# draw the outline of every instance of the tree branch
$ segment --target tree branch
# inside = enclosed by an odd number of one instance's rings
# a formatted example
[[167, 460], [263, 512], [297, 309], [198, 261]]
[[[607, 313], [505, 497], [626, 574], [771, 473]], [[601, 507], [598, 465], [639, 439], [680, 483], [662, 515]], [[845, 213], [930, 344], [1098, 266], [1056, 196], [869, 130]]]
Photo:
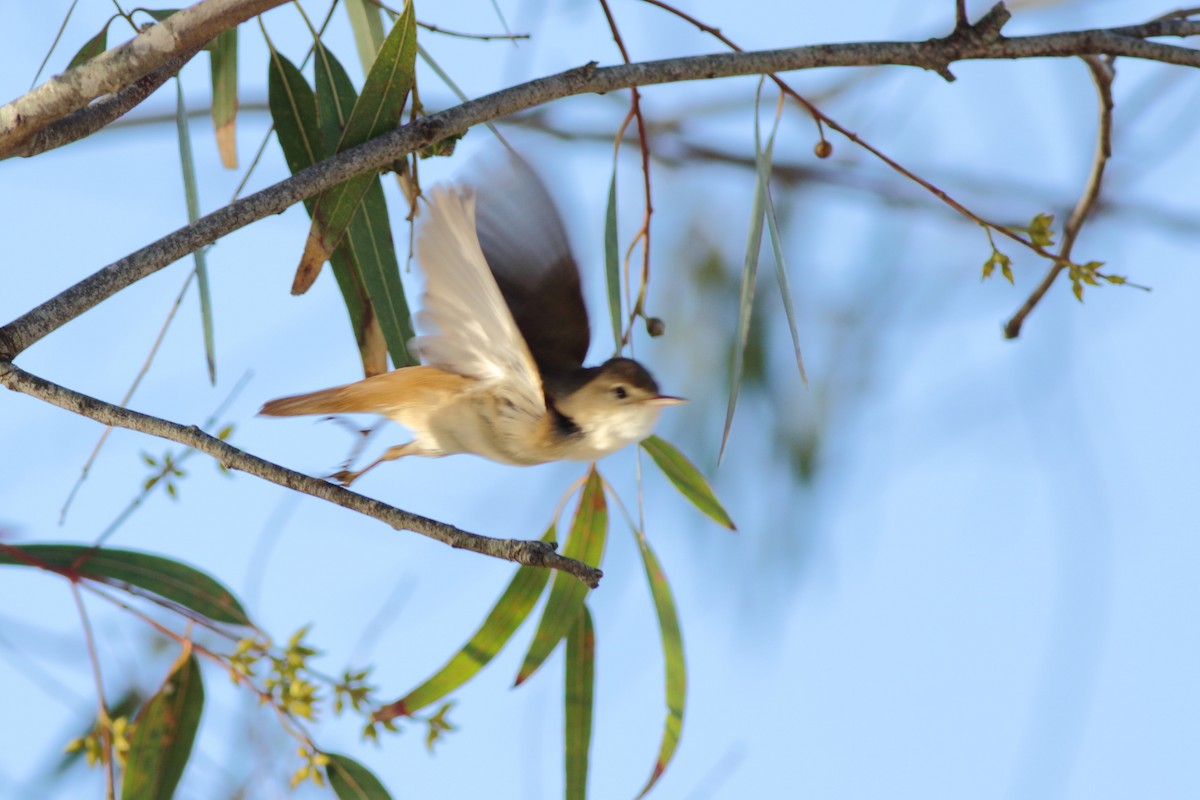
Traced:
[[139, 104], [175, 74], [200, 51], [198, 47], [172, 59], [157, 69], [120, 90], [51, 123], [37, 132], [9, 155], [29, 157], [66, 145], [91, 135], [120, 117]]
[[569, 96], [665, 83], [836, 66], [906, 65], [946, 74], [951, 61], [1113, 54], [1200, 67], [1200, 50], [1143, 41], [1139, 36], [1200, 36], [1200, 21], [1172, 19], [1119, 28], [1012, 38], [1001, 37], [996, 26], [998, 5], [975, 27], [927, 42], [889, 42], [807, 46], [780, 50], [706, 55], [599, 68], [592, 64], [511, 87], [415, 121], [308, 168], [283, 181], [218, 210], [105, 267], [0, 329], [0, 359], [10, 360], [39, 339], [129, 285], [225, 235], [361, 173], [383, 169], [413, 151], [465, 132], [472, 126]]
[[143, 432], [179, 443], [212, 456], [227, 467], [248, 473], [284, 487], [307, 494], [381, 521], [395, 529], [413, 531], [458, 549], [463, 549], [524, 565], [547, 567], [571, 574], [594, 589], [604, 573], [598, 569], [555, 552], [556, 544], [551, 542], [491, 538], [464, 531], [453, 526], [399, 509], [332, 484], [285, 468], [245, 452], [193, 426], [186, 426], [119, 407], [63, 387], [26, 372], [10, 363], [0, 361], [0, 384], [104, 424]]
[[49, 125], [77, 111], [103, 95], [119, 92], [183, 54], [197, 50], [218, 34], [286, 1], [284, 0], [206, 0], [178, 12], [162, 22], [148, 27], [128, 42], [104, 52], [76, 68], [55, 76], [42, 85], [0, 108], [0, 158], [24, 154], [23, 147], [30, 139]]
[[1072, 213], [1064, 226], [1059, 252], [1061, 260], [1052, 265], [1043, 279], [1004, 327], [1005, 339], [1016, 339], [1020, 334], [1024, 321], [1045, 295], [1066, 266], [1080, 230], [1097, 202], [1105, 169], [1112, 154], [1113, 107], [1112, 84], [1115, 74], [1113, 61], [1087, 55], [1083, 60], [1089, 69], [1098, 93], [1099, 118], [1096, 149], [1088, 178], [1083, 191]]

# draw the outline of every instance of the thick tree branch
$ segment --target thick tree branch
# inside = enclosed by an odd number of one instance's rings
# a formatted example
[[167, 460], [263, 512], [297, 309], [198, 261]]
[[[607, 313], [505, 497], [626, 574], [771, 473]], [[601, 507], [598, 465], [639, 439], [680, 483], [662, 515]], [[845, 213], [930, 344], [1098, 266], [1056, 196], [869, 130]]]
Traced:
[[22, 149], [38, 132], [106, 94], [117, 93], [180, 56], [199, 49], [219, 33], [285, 2], [285, 0], [205, 0], [173, 15], [161, 23], [148, 27], [127, 43], [108, 50], [76, 68], [55, 76], [42, 85], [0, 108], [0, 157], [26, 154]]
[[139, 104], [181, 69], [200, 49], [194, 49], [172, 59], [162, 66], [114, 94], [109, 95], [50, 124], [38, 131], [10, 155], [28, 157], [57, 148], [89, 136], [117, 119]]
[[526, 565], [546, 567], [569, 573], [594, 589], [603, 575], [600, 570], [555, 552], [556, 543], [492, 538], [467, 532], [450, 525], [396, 508], [329, 483], [285, 468], [245, 452], [193, 426], [185, 426], [116, 406], [52, 383], [6, 362], [0, 362], [0, 383], [13, 391], [24, 393], [106, 425], [136, 430], [176, 442], [208, 454], [229, 468], [245, 472], [277, 484], [327, 501], [386, 523], [394, 529], [413, 531], [451, 546]]
[[907, 65], [947, 74], [949, 62], [964, 60], [1058, 57], [1098, 54], [1122, 55], [1200, 67], [1200, 50], [1143, 41], [1140, 37], [1200, 35], [1200, 21], [1170, 19], [1113, 29], [1006, 38], [999, 36], [998, 23], [1004, 15], [1000, 4], [975, 27], [927, 42], [889, 42], [807, 46], [780, 50], [707, 55], [600, 68], [590, 65], [508, 88], [413, 122], [304, 170], [283, 181], [218, 210], [104, 268], [0, 329], [0, 359], [10, 360], [44, 336], [129, 285], [225, 235], [361, 173], [382, 169], [415, 150], [466, 131], [472, 126], [568, 96], [665, 83], [836, 66]]

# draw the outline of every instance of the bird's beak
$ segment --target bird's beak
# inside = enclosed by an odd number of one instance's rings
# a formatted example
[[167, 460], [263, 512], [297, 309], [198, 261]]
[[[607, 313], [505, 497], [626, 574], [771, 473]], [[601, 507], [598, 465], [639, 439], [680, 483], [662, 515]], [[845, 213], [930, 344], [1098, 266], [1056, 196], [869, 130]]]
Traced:
[[648, 405], [661, 407], [679, 405], [688, 402], [687, 399], [674, 396], [659, 395], [647, 399], [643, 402]]

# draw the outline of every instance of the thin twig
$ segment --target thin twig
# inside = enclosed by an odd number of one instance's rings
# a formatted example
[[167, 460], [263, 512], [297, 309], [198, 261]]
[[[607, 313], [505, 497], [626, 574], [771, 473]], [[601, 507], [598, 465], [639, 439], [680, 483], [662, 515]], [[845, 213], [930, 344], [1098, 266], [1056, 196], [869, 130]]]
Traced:
[[[128, 404], [145, 376], [155, 357], [195, 275], [195, 270], [189, 272], [180, 291], [170, 309], [140, 369], [119, 404], [122, 408]], [[80, 474], [68, 495], [60, 511], [59, 526], [63, 524], [76, 495], [88, 477], [90, 470], [112, 430], [107, 426], [100, 436], [90, 455], [83, 466]]]
[[1063, 229], [1062, 239], [1058, 254], [1059, 258], [1049, 269], [1043, 279], [1004, 327], [1004, 334], [1007, 339], [1017, 338], [1026, 319], [1070, 262], [1071, 251], [1081, 228], [1097, 202], [1105, 169], [1112, 154], [1111, 141], [1113, 122], [1113, 109], [1112, 84], [1115, 72], [1112, 61], [1094, 56], [1086, 56], [1082, 59], [1088, 67], [1098, 94], [1099, 118], [1096, 149], [1091, 168], [1084, 190]]
[[463, 549], [524, 565], [547, 567], [569, 573], [595, 589], [602, 575], [600, 570], [555, 552], [556, 543], [492, 538], [467, 532], [450, 525], [402, 510], [335, 485], [285, 468], [238, 449], [194, 426], [186, 426], [119, 407], [63, 387], [26, 372], [10, 363], [0, 362], [0, 384], [107, 425], [135, 430], [180, 443], [210, 455], [228, 468], [243, 471], [277, 484], [327, 501], [384, 522], [397, 530], [410, 530], [458, 549]]
[[[642, 247], [642, 272], [637, 299], [629, 308], [631, 327], [635, 318], [642, 313], [650, 275], [651, 233], [651, 222], [653, 214], [651, 183], [649, 139], [645, 120], [641, 106], [641, 94], [636, 86], [631, 88], [631, 109], [615, 138], [620, 142], [631, 115], [636, 122], [642, 167], [645, 210], [641, 227], [632, 240], [625, 260], [627, 284], [626, 289], [628, 294], [628, 257], [639, 240]], [[599, 0], [609, 27], [624, 62], [630, 64], [631, 60], [607, 0]], [[622, 338], [629, 343], [632, 349], [632, 337]]]
[[72, 580], [69, 585], [79, 614], [84, 634], [86, 646], [96, 686], [98, 710], [98, 726], [103, 746], [101, 760], [105, 768], [106, 790], [106, 797], [112, 800], [115, 796], [115, 772], [113, 763], [114, 757], [111, 722], [106, 705], [104, 688], [99, 661], [99, 657], [89, 619], [80, 594], [78, 581]]

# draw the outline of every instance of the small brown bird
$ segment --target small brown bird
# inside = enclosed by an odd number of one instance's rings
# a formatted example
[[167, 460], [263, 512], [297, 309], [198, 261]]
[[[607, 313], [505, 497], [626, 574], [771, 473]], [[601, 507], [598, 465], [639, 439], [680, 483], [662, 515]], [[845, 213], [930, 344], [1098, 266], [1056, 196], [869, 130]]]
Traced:
[[595, 367], [582, 367], [591, 338], [578, 272], [561, 219], [545, 187], [526, 163], [512, 154], [475, 187], [439, 185], [428, 193], [429, 212], [418, 233], [415, 256], [426, 279], [421, 311], [415, 316], [419, 334], [408, 346], [424, 362], [335, 388], [269, 401], [259, 413], [274, 416], [365, 412], [380, 414], [400, 423], [416, 434], [412, 442], [392, 447], [365, 469], [332, 476], [345, 485], [380, 463], [407, 455], [434, 457], [470, 452], [504, 464], [531, 465], [557, 460], [593, 461], [649, 436], [663, 407], [686, 401], [661, 393], [652, 375], [635, 360], [617, 357]]

